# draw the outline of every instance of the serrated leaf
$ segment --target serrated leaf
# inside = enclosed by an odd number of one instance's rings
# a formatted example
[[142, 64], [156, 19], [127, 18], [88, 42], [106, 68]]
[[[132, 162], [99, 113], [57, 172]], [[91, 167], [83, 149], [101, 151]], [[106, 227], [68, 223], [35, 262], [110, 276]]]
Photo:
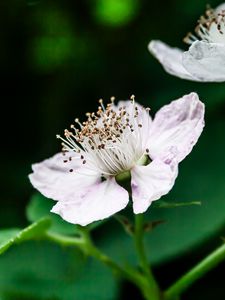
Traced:
[[12, 238], [18, 233], [20, 232], [20, 229], [18, 228], [12, 228], [8, 229], [4, 229], [0, 230], [0, 245], [6, 241]]
[[16, 229], [10, 229], [4, 230], [0, 232], [0, 254], [4, 253], [7, 249], [13, 245], [32, 238], [40, 236], [44, 232], [48, 229], [51, 223], [50, 219], [46, 218], [44, 218], [34, 223], [22, 230]]

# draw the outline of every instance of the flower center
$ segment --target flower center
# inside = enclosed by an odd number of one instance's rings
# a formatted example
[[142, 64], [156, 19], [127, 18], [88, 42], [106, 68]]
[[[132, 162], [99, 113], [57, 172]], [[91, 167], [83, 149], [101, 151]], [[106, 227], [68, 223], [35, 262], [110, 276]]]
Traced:
[[[96, 113], [86, 113], [87, 119], [83, 124], [77, 119], [75, 119], [76, 127], [73, 123], [70, 130], [65, 129], [64, 133], [65, 139], [57, 135], [63, 142], [62, 144], [64, 152], [73, 151], [80, 154], [80, 157], [83, 164], [87, 163], [87, 167], [99, 171], [104, 176], [116, 176], [116, 175], [130, 170], [144, 155], [148, 153], [148, 149], [146, 149], [146, 139], [143, 134], [148, 130], [149, 121], [149, 108], [144, 109], [143, 107], [137, 106], [134, 100], [134, 96], [131, 96], [131, 103], [127, 105], [121, 105], [118, 107], [114, 105], [114, 97], [111, 98], [111, 102], [105, 107], [101, 98], [99, 101], [100, 105]], [[142, 123], [144, 119], [145, 124]]]
[[188, 33], [186, 37], [184, 38], [184, 42], [188, 44], [192, 44], [194, 41], [199, 40], [199, 39], [207, 42], [216, 43], [220, 43], [225, 44], [225, 10], [222, 10], [218, 13], [214, 13], [216, 12], [212, 9], [208, 9], [205, 14], [205, 16], [202, 16], [198, 22], [198, 24], [195, 29], [195, 35], [191, 33]]

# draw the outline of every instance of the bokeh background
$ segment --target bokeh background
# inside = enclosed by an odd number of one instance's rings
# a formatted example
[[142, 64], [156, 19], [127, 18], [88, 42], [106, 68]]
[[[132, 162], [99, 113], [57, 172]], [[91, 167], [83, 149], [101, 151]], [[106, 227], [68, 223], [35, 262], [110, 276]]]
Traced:
[[[195, 0], [142, 1], [134, 0], [93, 0], [71, 1], [53, 0], [1, 0], [0, 5], [0, 27], [1, 127], [1, 193], [0, 228], [22, 228], [28, 225], [32, 218], [26, 208], [33, 196], [32, 205], [42, 206], [40, 216], [47, 212], [52, 203], [36, 194], [29, 181], [27, 176], [31, 171], [31, 164], [49, 157], [60, 150], [60, 144], [55, 135], [62, 132], [77, 117], [81, 118], [88, 111], [95, 111], [99, 97], [107, 101], [112, 95], [119, 99], [127, 99], [134, 93], [138, 102], [151, 107], [153, 113], [162, 105], [193, 91], [197, 92], [206, 105], [206, 126], [203, 134], [190, 156], [181, 164], [179, 177], [172, 192], [163, 199], [169, 202], [202, 201], [202, 206], [162, 209], [150, 209], [146, 218], [150, 220], [166, 220], [146, 237], [146, 246], [157, 277], [162, 287], [166, 287], [198, 261], [222, 242], [221, 238], [225, 233], [225, 153], [225, 83], [202, 84], [182, 80], [167, 74], [147, 50], [148, 42], [152, 39], [160, 39], [171, 45], [187, 49], [182, 39], [188, 31], [193, 30], [199, 16], [203, 14], [207, 3], [214, 7], [222, 2], [217, 1]], [[103, 300], [128, 299], [132, 296], [141, 299], [137, 290], [127, 282], [114, 281], [107, 269], [98, 264], [88, 260], [87, 267], [83, 267], [80, 255], [70, 248], [66, 249], [47, 242], [36, 241], [14, 246], [0, 257], [0, 300], [46, 299], [86, 300], [93, 299]], [[111, 219], [93, 232], [97, 244], [118, 261], [126, 260], [135, 264], [135, 256], [132, 250], [132, 242], [115, 221]], [[192, 287], [181, 299], [225, 299], [224, 277], [225, 273], [223, 263]]]

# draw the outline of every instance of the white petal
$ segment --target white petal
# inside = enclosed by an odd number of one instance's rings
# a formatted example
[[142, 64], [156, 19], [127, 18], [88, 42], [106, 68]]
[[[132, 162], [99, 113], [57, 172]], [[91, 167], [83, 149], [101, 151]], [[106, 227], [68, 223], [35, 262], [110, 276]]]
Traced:
[[151, 127], [151, 131], [149, 143], [150, 154], [151, 158], [161, 157], [166, 154], [168, 150], [172, 148], [176, 149], [176, 154], [178, 162], [179, 161], [183, 160], [190, 152], [197, 141], [203, 129], [204, 125], [204, 105], [199, 99], [197, 93], [193, 93], [184, 96], [177, 100], [173, 101], [168, 105], [166, 105], [159, 110], [156, 115]]
[[131, 174], [132, 200], [133, 198], [133, 209], [136, 214], [145, 212], [154, 200], [158, 200], [162, 196], [166, 194], [170, 191], [173, 186], [178, 173], [178, 165], [174, 159], [168, 165], [159, 159], [154, 159], [149, 165], [145, 166], [136, 166], [132, 169]]
[[75, 201], [60, 201], [53, 207], [52, 211], [58, 214], [65, 220], [71, 223], [75, 224], [79, 224], [83, 226], [95, 221], [104, 219], [125, 208], [128, 203], [129, 199], [128, 192], [116, 183], [115, 178], [110, 178], [105, 181], [96, 183], [89, 187], [85, 194], [84, 194]]
[[195, 41], [191, 46], [188, 51], [183, 53], [183, 64], [186, 69], [195, 77], [200, 81], [209, 82], [218, 82], [225, 81], [225, 45], [216, 43], [210, 43], [202, 41]]
[[221, 13], [224, 9], [225, 11], [225, 3], [224, 3], [220, 4], [220, 5], [216, 7], [215, 12], [216, 13]]
[[157, 40], [154, 40], [149, 43], [148, 47], [149, 51], [153, 54], [162, 65], [163, 67], [169, 74], [177, 76], [183, 79], [186, 79], [195, 81], [199, 81], [198, 79], [193, 76], [185, 69], [183, 65], [182, 60], [183, 51], [177, 48], [173, 48], [162, 42]]
[[[28, 176], [33, 186], [42, 193], [45, 197], [51, 198], [55, 200], [60, 200], [73, 201], [76, 199], [78, 191], [82, 191], [84, 189], [88, 186], [98, 181], [100, 177], [98, 174], [91, 171], [84, 165], [83, 165], [79, 155], [73, 153], [73, 160], [66, 163], [62, 162], [68, 157], [66, 155], [65, 157], [60, 153], [52, 157], [43, 161], [43, 162], [32, 165], [33, 173]], [[71, 169], [75, 170], [72, 172], [68, 171]]]

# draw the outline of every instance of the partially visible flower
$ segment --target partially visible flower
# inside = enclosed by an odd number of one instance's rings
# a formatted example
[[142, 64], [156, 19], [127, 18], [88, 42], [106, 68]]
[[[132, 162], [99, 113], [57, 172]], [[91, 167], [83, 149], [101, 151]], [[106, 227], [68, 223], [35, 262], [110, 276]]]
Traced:
[[180, 49], [170, 47], [164, 43], [158, 40], [151, 41], [148, 46], [149, 51], [156, 57], [168, 73], [184, 79], [203, 82], [220, 82], [225, 81], [225, 3], [219, 6], [215, 9], [207, 9], [205, 16], [201, 17], [195, 30], [195, 34], [190, 33], [185, 37], [184, 41], [191, 45], [188, 51], [184, 52]]
[[129, 175], [132, 193], [134, 214], [142, 213], [146, 211], [152, 202], [169, 192], [173, 185], [178, 173], [178, 163], [188, 155], [197, 141], [204, 126], [204, 105], [199, 99], [197, 94], [192, 93], [174, 101], [160, 109], [153, 120], [149, 115], [149, 110], [136, 103], [133, 96], [131, 101], [120, 101], [116, 107], [113, 101], [105, 108], [101, 99], [97, 113], [87, 113], [87, 120], [82, 123], [76, 118], [75, 123], [79, 126], [71, 125], [71, 130], [65, 130], [64, 138], [58, 136], [62, 141], [63, 153], [57, 154], [51, 158], [32, 166], [33, 172], [29, 177], [34, 187], [47, 197], [58, 201], [51, 211], [58, 214], [67, 221], [76, 224], [86, 225], [94, 221], [106, 218], [128, 206], [129, 196], [127, 190], [118, 183], [120, 178]]

